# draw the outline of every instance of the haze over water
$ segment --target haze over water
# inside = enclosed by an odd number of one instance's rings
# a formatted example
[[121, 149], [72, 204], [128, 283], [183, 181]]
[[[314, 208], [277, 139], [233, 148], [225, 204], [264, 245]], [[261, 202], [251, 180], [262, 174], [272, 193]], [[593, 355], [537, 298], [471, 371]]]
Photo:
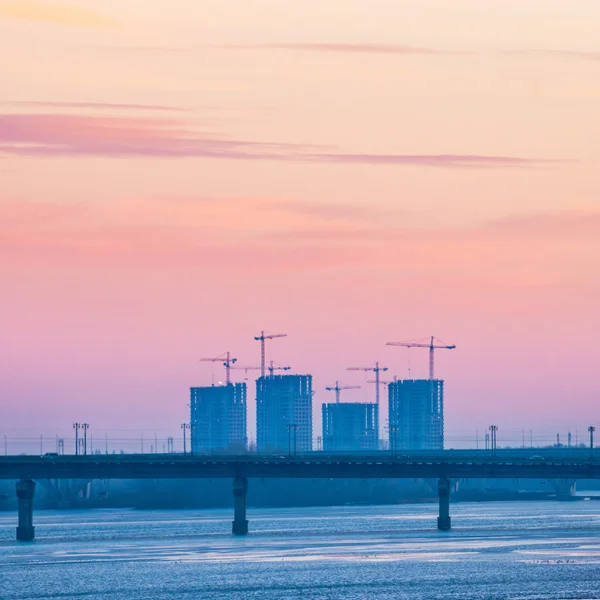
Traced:
[[436, 504], [412, 505], [249, 510], [251, 534], [244, 538], [230, 536], [231, 510], [171, 511], [101, 510], [36, 513], [37, 541], [31, 545], [14, 543], [15, 514], [3, 513], [0, 517], [1, 600], [63, 598], [148, 600], [153, 599], [280, 599], [285, 598], [362, 600], [366, 598], [432, 600], [438, 598], [468, 600], [544, 600], [548, 598], [578, 600], [600, 598], [600, 539], [600, 502], [541, 502], [468, 503], [452, 505], [453, 531], [441, 534], [435, 530]]

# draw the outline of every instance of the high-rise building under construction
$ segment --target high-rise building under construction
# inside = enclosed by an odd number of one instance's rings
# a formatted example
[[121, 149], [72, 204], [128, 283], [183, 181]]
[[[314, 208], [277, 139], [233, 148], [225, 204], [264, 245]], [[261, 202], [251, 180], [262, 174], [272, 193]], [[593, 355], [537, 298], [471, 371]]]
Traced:
[[191, 448], [193, 453], [214, 452], [218, 451], [237, 452], [245, 451], [247, 444], [247, 409], [246, 404], [247, 388], [245, 383], [223, 385], [206, 387], [190, 387], [190, 410]]
[[414, 450], [424, 449], [429, 450], [440, 450], [444, 448], [444, 407], [443, 380], [408, 380], [393, 382], [388, 385], [389, 405], [389, 441], [391, 449]]
[[262, 452], [303, 452], [312, 450], [312, 375], [271, 375], [265, 377], [261, 377], [256, 381], [257, 404], [257, 451]]
[[323, 433], [323, 451], [372, 451], [378, 449], [378, 405], [366, 403], [333, 403], [322, 405]]

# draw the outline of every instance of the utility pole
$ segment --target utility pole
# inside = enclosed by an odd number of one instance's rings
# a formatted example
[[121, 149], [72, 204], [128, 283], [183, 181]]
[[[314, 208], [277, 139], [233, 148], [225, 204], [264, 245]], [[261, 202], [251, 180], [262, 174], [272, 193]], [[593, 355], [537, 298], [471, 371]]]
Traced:
[[183, 429], [183, 450], [185, 456], [187, 454], [186, 435], [186, 430], [190, 428], [190, 424], [186, 423], [182, 423], [181, 426], [182, 431]]
[[87, 455], [87, 431], [89, 428], [89, 424], [87, 423], [83, 423], [82, 426], [84, 433], [84, 443], [83, 441], [84, 449], [84, 455]]
[[590, 435], [590, 450], [593, 451], [594, 445], [594, 437], [595, 427], [593, 426], [589, 426], [588, 429], [588, 431]]
[[79, 429], [81, 428], [81, 424], [77, 422], [73, 424], [73, 427], [75, 431], [75, 454], [78, 455], [79, 453]]

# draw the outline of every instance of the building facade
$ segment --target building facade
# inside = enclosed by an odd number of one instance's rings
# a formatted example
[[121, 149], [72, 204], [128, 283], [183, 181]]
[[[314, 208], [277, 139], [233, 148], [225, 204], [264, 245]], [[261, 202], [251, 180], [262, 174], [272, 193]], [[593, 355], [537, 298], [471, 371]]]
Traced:
[[226, 385], [190, 388], [190, 411], [191, 449], [193, 453], [220, 452], [244, 452], [247, 447], [247, 408], [246, 404], [247, 388], [245, 382]]
[[359, 403], [334, 403], [322, 405], [323, 439], [323, 451], [373, 451], [378, 449], [378, 433], [379, 419], [378, 408], [377, 404]]
[[444, 380], [405, 380], [390, 383], [388, 387], [389, 413], [389, 442], [391, 450], [442, 450], [444, 446]]
[[304, 452], [312, 450], [312, 375], [273, 375], [259, 378], [256, 383], [257, 397], [257, 452]]

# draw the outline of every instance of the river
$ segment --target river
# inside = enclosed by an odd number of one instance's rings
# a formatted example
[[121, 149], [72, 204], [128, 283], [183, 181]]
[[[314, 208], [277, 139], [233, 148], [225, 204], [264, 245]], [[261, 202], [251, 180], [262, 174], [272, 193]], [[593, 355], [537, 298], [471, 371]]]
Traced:
[[5, 600], [49, 599], [114, 600], [310, 599], [337, 600], [390, 599], [433, 600], [440, 598], [462, 600], [495, 600], [600, 599], [600, 502], [496, 502], [451, 504], [452, 532], [435, 531], [436, 504], [282, 509], [249, 509], [250, 533], [247, 537], [231, 537], [231, 510], [169, 511], [103, 510], [35, 512], [37, 542], [27, 544], [14, 542], [15, 513], [0, 513], [0, 599]]

